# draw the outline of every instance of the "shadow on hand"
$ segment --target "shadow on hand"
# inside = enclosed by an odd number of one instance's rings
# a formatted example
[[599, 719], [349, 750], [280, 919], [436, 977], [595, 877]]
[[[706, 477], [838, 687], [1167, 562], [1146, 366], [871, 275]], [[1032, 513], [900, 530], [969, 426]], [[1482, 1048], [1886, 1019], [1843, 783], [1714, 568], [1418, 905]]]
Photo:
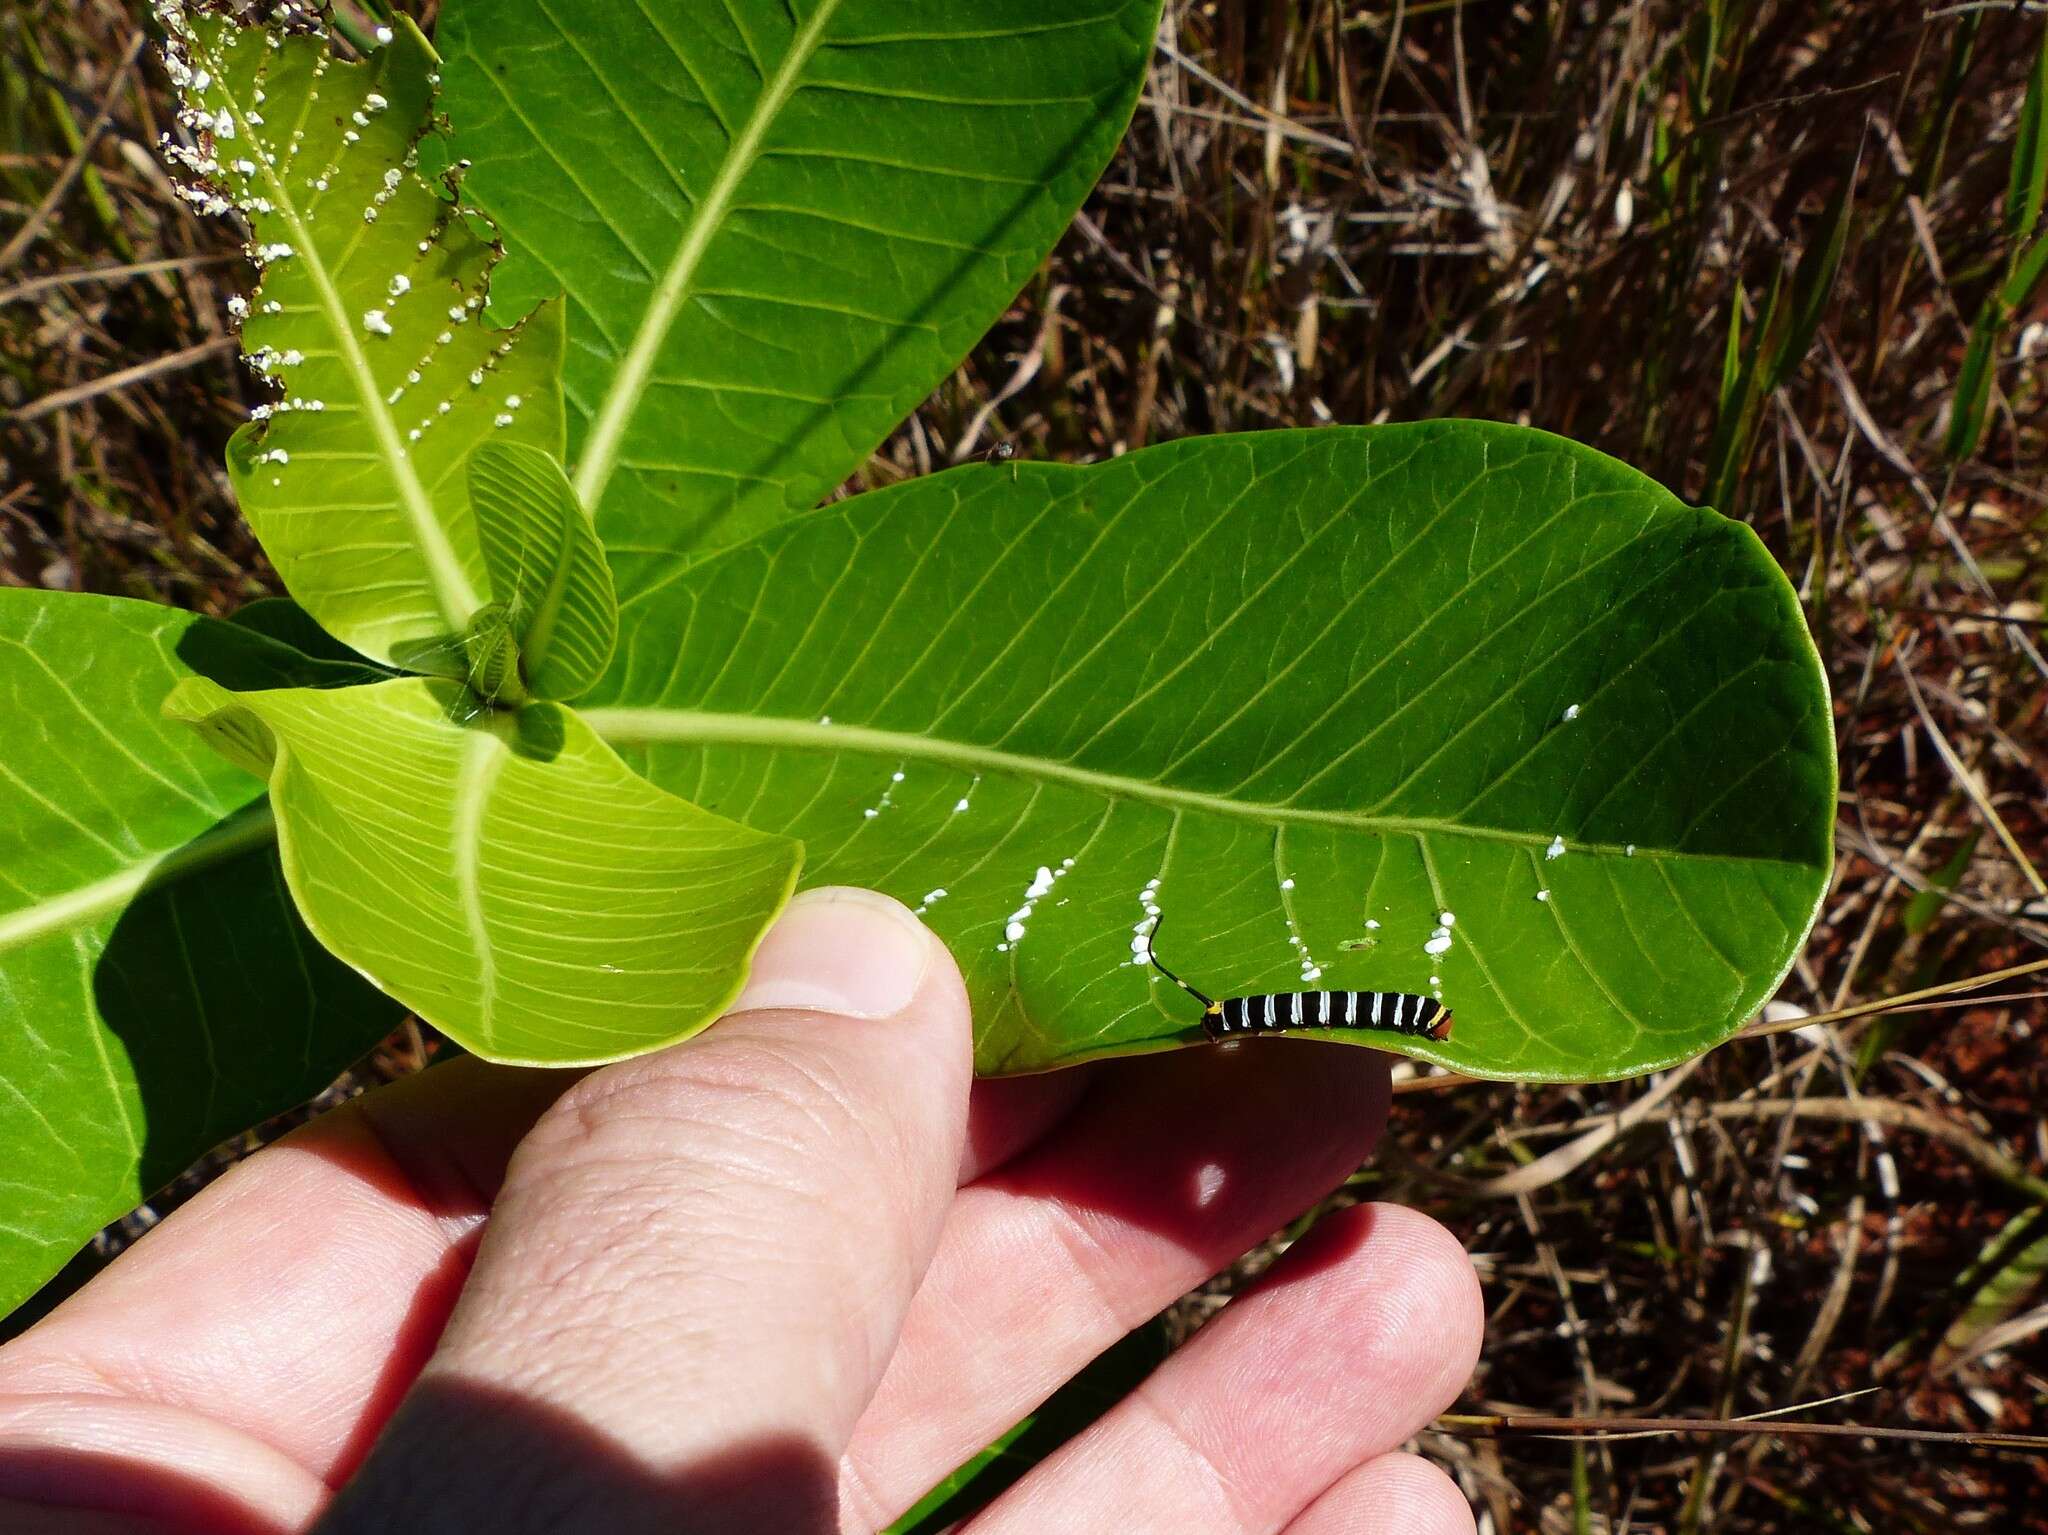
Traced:
[[1101, 1216], [1164, 1237], [1218, 1269], [1311, 1207], [1348, 1177], [1371, 1153], [1385, 1124], [1389, 1095], [1387, 1056], [1357, 1046], [1308, 1040], [1264, 1039], [1101, 1064], [1085, 1095], [1041, 1142], [988, 1173], [981, 1184], [1019, 1195], [1058, 1201], [1083, 1216]]
[[106, 1451], [0, 1448], [0, 1531], [62, 1531], [69, 1535], [131, 1535], [142, 1529], [154, 1535], [286, 1535], [282, 1527], [206, 1477], [151, 1461], [130, 1460]]
[[689, 1465], [659, 1468], [649, 1466], [579, 1418], [490, 1387], [437, 1378], [421, 1384], [405, 1402], [359, 1474], [336, 1498], [313, 1535], [361, 1535], [399, 1531], [414, 1535], [545, 1532], [549, 1535], [769, 1535], [838, 1535], [837, 1464], [814, 1443], [791, 1437], [751, 1442]]

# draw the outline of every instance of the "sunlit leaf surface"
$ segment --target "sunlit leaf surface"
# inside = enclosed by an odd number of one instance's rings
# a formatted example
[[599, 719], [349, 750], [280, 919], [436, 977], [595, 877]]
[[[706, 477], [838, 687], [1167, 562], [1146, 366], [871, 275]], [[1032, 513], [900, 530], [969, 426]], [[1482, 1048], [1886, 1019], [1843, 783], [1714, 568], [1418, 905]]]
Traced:
[[814, 513], [676, 577], [623, 608], [620, 655], [585, 716], [655, 781], [711, 809], [806, 840], [806, 881], [872, 884], [912, 903], [953, 944], [973, 988], [983, 1071], [1020, 1071], [1197, 1040], [1197, 1007], [1140, 961], [1159, 913], [1162, 958], [1212, 995], [1315, 988], [1439, 991], [1458, 1019], [1450, 1042], [1370, 1035], [1369, 1042], [1488, 1076], [1604, 1079], [1682, 1059], [1728, 1036], [1774, 989], [1806, 932], [1829, 869], [1834, 780], [1826, 686], [1793, 593], [1752, 533], [1590, 450], [1526, 429], [1451, 422], [1192, 440], [1088, 468], [971, 466]]
[[167, 706], [236, 763], [268, 774], [286, 878], [308, 924], [330, 950], [469, 1049], [497, 1061], [560, 1065], [617, 1058], [685, 1038], [713, 1021], [738, 992], [755, 945], [792, 890], [801, 849], [786, 838], [749, 830], [664, 793], [632, 774], [572, 712], [551, 703], [482, 715], [460, 685], [406, 678], [338, 693], [298, 689], [233, 694], [201, 679], [182, 684]]
[[432, 52], [408, 25], [365, 63], [339, 62], [319, 38], [237, 26], [219, 16], [172, 11], [171, 60], [204, 152], [182, 158], [205, 182], [194, 194], [201, 206], [245, 217], [263, 279], [253, 295], [239, 300], [245, 354], [282, 393], [230, 442], [228, 464], [241, 507], [294, 596], [334, 636], [369, 656], [423, 670], [452, 670], [459, 659], [454, 641], [486, 598], [482, 556], [468, 516], [464, 462], [480, 442], [510, 439], [560, 453], [560, 306], [545, 306], [500, 330], [482, 317], [495, 249], [438, 185], [418, 174], [413, 149], [431, 120]]
[[703, 5], [654, 0], [445, 0], [437, 30], [456, 151], [472, 162], [462, 186], [502, 227], [511, 255], [493, 280], [494, 303], [518, 315], [546, 296], [566, 291], [571, 319], [566, 383], [576, 488], [596, 515], [624, 592], [661, 573], [661, 557], [725, 544], [817, 503], [950, 372], [1038, 267], [1107, 162], [1126, 125], [1158, 22], [1159, 0], [741, 0]]

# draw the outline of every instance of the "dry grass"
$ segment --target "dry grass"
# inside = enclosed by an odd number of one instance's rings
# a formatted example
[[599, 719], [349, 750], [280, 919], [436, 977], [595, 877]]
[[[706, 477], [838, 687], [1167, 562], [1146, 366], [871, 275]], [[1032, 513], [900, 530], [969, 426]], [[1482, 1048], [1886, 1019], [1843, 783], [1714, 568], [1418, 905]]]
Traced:
[[[1839, 866], [1815, 935], [1776, 1008], [1816, 1014], [2042, 957], [2048, 945], [2048, 761], [2042, 640], [2046, 316], [2020, 315], [2002, 352], [1993, 420], [1976, 457], [1952, 467], [1940, 447], [1966, 327], [2005, 256], [1998, 220], [2025, 73], [2044, 29], [2042, 6], [1881, 0], [1436, 0], [1199, 5], [1176, 1], [1131, 138], [1077, 225], [1009, 317], [862, 476], [881, 484], [1013, 439], [1026, 454], [1086, 459], [1182, 434], [1459, 414], [1514, 420], [1579, 437], [1698, 497], [1708, 482], [1731, 313], [1754, 317], [1853, 178], [1856, 214], [1810, 352], [1765, 398], [1727, 510], [1750, 520], [1800, 588], [1834, 682], [1843, 768]], [[2048, 1138], [2041, 988], [2019, 978], [2002, 995], [1751, 1038], [1664, 1077], [1602, 1088], [1457, 1087], [1402, 1096], [1388, 1153], [1346, 1193], [1410, 1201], [1461, 1231], [1487, 1279], [1493, 1330], [1467, 1407], [1544, 1413], [1735, 1415], [1861, 1390], [1817, 1417], [1897, 1426], [2048, 1431]], [[165, 101], [151, 67], [115, 80], [135, 22], [115, 0], [16, 2], [5, 16], [5, 225], [31, 220], [104, 104], [110, 121], [76, 183], [0, 273], [0, 404], [46, 408], [9, 426], [0, 507], [0, 579], [137, 594], [222, 612], [271, 580], [225, 494], [219, 449], [243, 409], [241, 372], [218, 347], [229, 237], [181, 212], [148, 154]], [[2040, 1458], [1909, 1444], [1671, 1439], [1574, 1446], [1532, 1436], [1434, 1433], [1426, 1447], [1456, 1468], [1492, 1531], [2048, 1530], [2048, 1464]], [[67, 277], [114, 262], [169, 263], [143, 273]]]

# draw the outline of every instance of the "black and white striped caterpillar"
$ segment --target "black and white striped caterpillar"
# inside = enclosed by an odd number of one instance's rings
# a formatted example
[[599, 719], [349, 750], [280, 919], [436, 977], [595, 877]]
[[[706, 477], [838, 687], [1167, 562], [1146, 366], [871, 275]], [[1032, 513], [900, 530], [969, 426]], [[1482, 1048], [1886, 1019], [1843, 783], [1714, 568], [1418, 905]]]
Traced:
[[[1263, 994], [1217, 999], [1200, 992], [1163, 964], [1148, 940], [1145, 955], [1154, 968], [1205, 1006], [1201, 1024], [1210, 1041], [1219, 1041], [1241, 1035], [1302, 1028], [1381, 1030], [1439, 1040], [1450, 1038], [1454, 1014], [1435, 998], [1400, 992], [1317, 991]], [[1156, 940], [1158, 927], [1156, 920], [1151, 937]]]
[[1453, 1014], [1434, 998], [1399, 992], [1313, 991], [1264, 994], [1215, 1000], [1205, 998], [1204, 1030], [1213, 1041], [1242, 1034], [1297, 1028], [1378, 1029], [1441, 1040], [1450, 1038]]

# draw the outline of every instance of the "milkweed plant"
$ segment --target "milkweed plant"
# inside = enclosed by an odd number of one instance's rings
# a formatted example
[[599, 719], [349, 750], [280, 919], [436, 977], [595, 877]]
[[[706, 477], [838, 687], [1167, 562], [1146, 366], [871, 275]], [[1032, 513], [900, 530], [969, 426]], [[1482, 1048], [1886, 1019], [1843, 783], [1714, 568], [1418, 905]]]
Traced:
[[287, 593], [221, 620], [129, 599], [0, 589], [0, 1125], [0, 1301], [20, 1303], [90, 1237], [223, 1138], [314, 1094], [409, 1011], [480, 1057], [529, 1064], [593, 1064], [675, 1043], [708, 1026], [737, 994], [760, 936], [800, 885], [864, 884], [910, 903], [957, 955], [974, 1002], [978, 1069], [1019, 1074], [1286, 1027], [1500, 1080], [1610, 1079], [1669, 1065], [1725, 1040], [1771, 995], [1805, 938], [1828, 876], [1835, 769], [1826, 684], [1792, 590], [1753, 532], [1566, 438], [1460, 420], [1189, 438], [1087, 465], [982, 461], [840, 500], [833, 493], [956, 365], [1033, 274], [1104, 168], [1130, 117], [1158, 21], [1158, 0], [729, 0], [729, 4], [444, 0], [432, 41], [401, 19], [355, 46], [303, 7], [160, 6], [165, 64], [181, 105], [165, 146], [193, 206], [245, 232], [251, 277], [228, 307], [263, 399], [227, 447], [227, 474]]

